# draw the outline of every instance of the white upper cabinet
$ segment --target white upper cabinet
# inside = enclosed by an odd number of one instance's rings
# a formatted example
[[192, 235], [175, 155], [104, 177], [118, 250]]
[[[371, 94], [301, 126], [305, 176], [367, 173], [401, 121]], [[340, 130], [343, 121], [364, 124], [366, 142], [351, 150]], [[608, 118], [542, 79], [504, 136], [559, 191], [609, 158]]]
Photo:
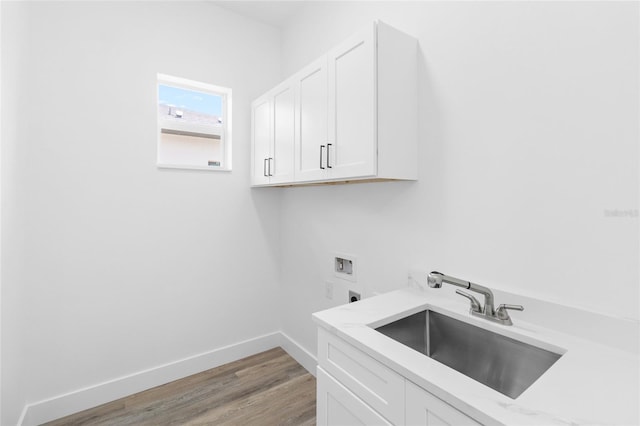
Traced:
[[272, 148], [270, 183], [279, 183], [290, 182], [293, 178], [294, 143], [295, 137], [295, 94], [294, 87], [289, 84], [284, 84], [278, 88], [273, 95], [273, 115], [274, 131]]
[[327, 67], [326, 58], [323, 57], [306, 67], [292, 78], [297, 93], [296, 112], [295, 169], [295, 180], [300, 181], [315, 181], [325, 179], [325, 166], [327, 138]]
[[[270, 123], [256, 122], [265, 118], [259, 101], [269, 98], [271, 112], [275, 109], [272, 91], [253, 103], [253, 186], [344, 182], [354, 180], [417, 180], [417, 43], [415, 39], [381, 22], [375, 22], [331, 50], [280, 85], [294, 89], [294, 125], [293, 158], [272, 150], [265, 156], [264, 149], [258, 151], [266, 138], [273, 139], [274, 127], [277, 135], [277, 114], [270, 113]], [[292, 172], [280, 175], [274, 172], [284, 161], [289, 161]], [[266, 137], [259, 132], [268, 132]]]
[[295, 132], [295, 90], [293, 85], [285, 82], [252, 103], [252, 184], [256, 186], [263, 185], [270, 185], [289, 182], [293, 181], [293, 163]]
[[375, 91], [375, 28], [370, 27], [347, 40], [327, 54], [328, 72], [328, 133], [326, 163], [329, 179], [361, 177], [368, 176], [374, 177], [376, 173], [376, 114]]
[[272, 138], [271, 129], [271, 100], [266, 96], [256, 100], [252, 104], [252, 185], [262, 185], [269, 184], [268, 163], [270, 156], [270, 147]]

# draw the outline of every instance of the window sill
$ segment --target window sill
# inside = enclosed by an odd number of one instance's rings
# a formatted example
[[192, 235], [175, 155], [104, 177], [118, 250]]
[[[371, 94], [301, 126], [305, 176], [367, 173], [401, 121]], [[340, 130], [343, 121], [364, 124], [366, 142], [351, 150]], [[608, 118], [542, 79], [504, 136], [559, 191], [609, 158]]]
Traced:
[[230, 172], [233, 170], [230, 168], [219, 167], [213, 166], [201, 166], [181, 165], [169, 164], [157, 163], [157, 167], [161, 169], [172, 169], [195, 170], [199, 171], [222, 172]]

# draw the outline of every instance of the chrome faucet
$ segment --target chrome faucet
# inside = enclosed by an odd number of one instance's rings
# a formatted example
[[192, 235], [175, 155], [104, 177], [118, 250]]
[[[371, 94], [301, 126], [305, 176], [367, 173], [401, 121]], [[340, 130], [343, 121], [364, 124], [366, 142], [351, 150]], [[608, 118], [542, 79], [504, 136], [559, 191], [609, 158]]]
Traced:
[[494, 307], [494, 297], [492, 291], [488, 288], [484, 286], [442, 274], [442, 273], [433, 270], [428, 276], [427, 280], [429, 287], [436, 288], [441, 288], [443, 283], [451, 284], [460, 287], [477, 292], [484, 295], [484, 308], [474, 296], [456, 289], [456, 293], [468, 299], [471, 303], [470, 312], [472, 315], [481, 317], [505, 325], [512, 325], [513, 323], [507, 311], [509, 309], [522, 311], [525, 309], [520, 305], [515, 305], [501, 304], [496, 310]]

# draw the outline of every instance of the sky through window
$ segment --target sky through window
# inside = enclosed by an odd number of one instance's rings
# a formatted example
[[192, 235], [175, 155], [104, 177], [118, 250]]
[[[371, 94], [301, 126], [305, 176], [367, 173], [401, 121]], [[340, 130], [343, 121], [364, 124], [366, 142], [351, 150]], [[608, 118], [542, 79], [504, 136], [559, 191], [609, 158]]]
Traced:
[[159, 85], [159, 104], [170, 106], [209, 115], [222, 116], [222, 96], [218, 95], [200, 92], [164, 85]]

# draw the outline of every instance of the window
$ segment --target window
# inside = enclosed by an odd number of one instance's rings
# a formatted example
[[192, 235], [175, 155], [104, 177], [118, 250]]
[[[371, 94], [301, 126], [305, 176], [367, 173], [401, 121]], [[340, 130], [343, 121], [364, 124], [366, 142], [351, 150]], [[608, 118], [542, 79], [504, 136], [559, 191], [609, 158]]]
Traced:
[[158, 143], [157, 162], [159, 167], [212, 170], [231, 170], [231, 89], [165, 75], [158, 74]]

